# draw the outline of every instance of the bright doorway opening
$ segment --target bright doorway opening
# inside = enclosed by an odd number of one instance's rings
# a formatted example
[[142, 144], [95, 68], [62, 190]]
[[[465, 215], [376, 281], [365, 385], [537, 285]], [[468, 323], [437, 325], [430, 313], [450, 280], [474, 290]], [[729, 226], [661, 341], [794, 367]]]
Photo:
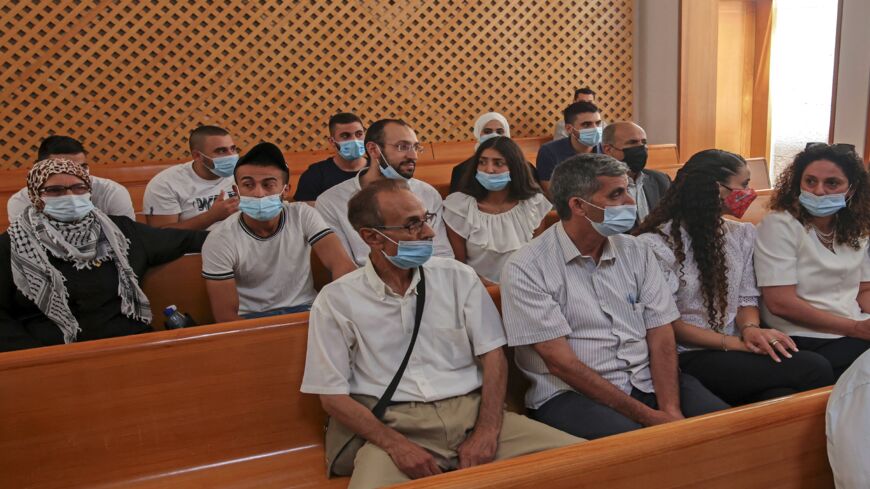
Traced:
[[770, 85], [771, 111], [771, 170], [773, 183], [779, 174], [805, 146], [806, 142], [827, 142], [829, 137], [837, 28], [838, 0], [780, 0], [775, 3], [775, 20], [771, 50]]

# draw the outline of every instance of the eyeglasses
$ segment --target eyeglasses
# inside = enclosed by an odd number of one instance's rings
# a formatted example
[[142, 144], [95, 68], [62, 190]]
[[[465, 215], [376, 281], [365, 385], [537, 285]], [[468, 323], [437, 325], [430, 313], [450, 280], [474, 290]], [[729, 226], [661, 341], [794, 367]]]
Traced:
[[417, 153], [421, 153], [425, 147], [419, 143], [401, 143], [397, 144], [385, 143], [385, 145], [394, 147], [398, 151], [403, 153], [408, 152], [412, 150]]
[[822, 142], [808, 142], [805, 147], [805, 150], [808, 150], [812, 148], [829, 148], [836, 154], [851, 154], [855, 153], [855, 145], [846, 143], [837, 143], [829, 145], [829, 144]]
[[56, 197], [64, 195], [70, 192], [75, 195], [82, 195], [88, 193], [91, 189], [85, 184], [75, 184], [70, 186], [49, 186], [39, 189], [38, 193], [43, 196]]
[[372, 226], [373, 229], [384, 230], [404, 230], [415, 234], [419, 232], [423, 229], [424, 224], [432, 225], [437, 214], [429, 212], [427, 212], [424, 216], [422, 220], [416, 220], [408, 224], [401, 226]]

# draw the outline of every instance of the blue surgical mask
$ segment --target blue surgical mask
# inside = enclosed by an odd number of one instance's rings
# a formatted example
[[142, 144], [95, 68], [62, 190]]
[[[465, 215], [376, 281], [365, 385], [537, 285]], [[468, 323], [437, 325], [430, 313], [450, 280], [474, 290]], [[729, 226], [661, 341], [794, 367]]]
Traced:
[[636, 222], [637, 216], [637, 205], [631, 205], [608, 206], [603, 208], [584, 200], [588, 205], [604, 210], [604, 219], [602, 223], [595, 222], [586, 217], [597, 232], [603, 236], [610, 236], [627, 232], [633, 228]]
[[283, 210], [283, 203], [281, 199], [281, 193], [260, 198], [254, 197], [240, 196], [239, 208], [243, 213], [256, 220], [261, 221], [268, 221], [276, 217]]
[[43, 213], [53, 219], [63, 222], [72, 222], [79, 221], [94, 209], [89, 193], [81, 195], [66, 195], [55, 197], [43, 197], [44, 204]]
[[378, 167], [382, 175], [387, 178], [393, 180], [403, 180], [407, 181], [408, 179], [398, 173], [398, 171], [390, 165], [388, 163], [385, 157], [381, 154], [379, 158], [379, 162]]
[[433, 255], [433, 241], [429, 240], [407, 241], [401, 240], [397, 242], [387, 236], [379, 231], [375, 230], [384, 237], [398, 246], [398, 250], [396, 256], [391, 256], [382, 251], [384, 255], [394, 266], [404, 269], [410, 269], [422, 266]]
[[206, 166], [214, 175], [221, 177], [228, 177], [233, 175], [237, 163], [239, 159], [239, 154], [233, 154], [233, 155], [211, 158], [205, 155], [202, 155], [211, 160], [214, 168]]
[[337, 142], [339, 149], [339, 153], [342, 158], [348, 161], [352, 161], [362, 157], [365, 153], [365, 149], [364, 142], [359, 140], [352, 140]]
[[500, 191], [507, 187], [507, 186], [511, 180], [510, 172], [506, 172], [494, 174], [485, 173], [478, 170], [476, 174], [476, 179], [487, 191]]
[[841, 193], [818, 196], [808, 191], [802, 190], [799, 199], [800, 204], [812, 215], [816, 217], [824, 217], [832, 215], [847, 206], [846, 193]]
[[600, 127], [596, 127], [592, 128], [589, 128], [578, 130], [577, 137], [580, 142], [581, 143], [586, 146], [592, 147], [596, 146], [601, 143], [603, 134], [603, 129]]

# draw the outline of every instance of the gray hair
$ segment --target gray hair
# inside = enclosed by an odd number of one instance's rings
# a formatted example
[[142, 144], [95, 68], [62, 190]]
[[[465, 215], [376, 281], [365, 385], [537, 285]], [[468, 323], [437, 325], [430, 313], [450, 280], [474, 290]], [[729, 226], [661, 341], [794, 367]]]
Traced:
[[601, 189], [601, 184], [597, 177], [602, 176], [616, 177], [626, 175], [629, 167], [609, 155], [590, 153], [573, 156], [557, 165], [552, 175], [550, 189], [554, 206], [560, 218], [564, 220], [569, 218], [571, 214], [569, 200], [573, 197], [578, 197], [584, 200], [589, 201], [594, 193]]

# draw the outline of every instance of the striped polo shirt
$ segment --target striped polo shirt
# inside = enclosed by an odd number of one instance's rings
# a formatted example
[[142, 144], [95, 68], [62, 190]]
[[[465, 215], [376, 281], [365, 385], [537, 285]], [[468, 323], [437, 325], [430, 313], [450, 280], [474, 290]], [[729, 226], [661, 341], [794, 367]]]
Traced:
[[582, 255], [566, 233], [560, 221], [515, 254], [503, 269], [501, 288], [503, 318], [509, 345], [516, 347], [514, 360], [531, 381], [531, 387], [526, 395], [526, 406], [535, 409], [562, 392], [574, 389], [549, 372], [543, 360], [531, 347], [535, 344], [564, 336], [580, 361], [627, 394], [634, 388], [647, 393], [654, 392], [650, 371], [646, 331], [670, 323], [679, 318], [679, 313], [653, 253], [644, 242], [631, 236], [619, 235], [609, 237], [598, 264], [590, 257]]

